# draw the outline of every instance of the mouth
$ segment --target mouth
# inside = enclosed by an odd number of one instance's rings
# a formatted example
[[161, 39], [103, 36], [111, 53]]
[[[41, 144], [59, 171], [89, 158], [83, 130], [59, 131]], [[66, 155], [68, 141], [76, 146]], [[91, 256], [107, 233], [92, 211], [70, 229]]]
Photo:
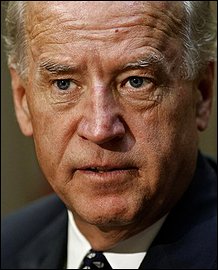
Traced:
[[139, 169], [140, 168], [126, 165], [122, 166], [116, 165], [112, 166], [112, 165], [103, 166], [95, 165], [91, 164], [91, 166], [85, 166], [75, 169], [74, 174], [74, 182], [78, 181], [79, 185], [86, 186], [87, 190], [95, 191], [95, 194], [100, 192], [105, 195], [105, 194], [118, 193], [132, 187], [134, 182], [139, 176]]
[[124, 170], [125, 172], [125, 170], [129, 170], [133, 168], [113, 168], [101, 167], [97, 166], [99, 167], [89, 167], [85, 169], [82, 170], [84, 170], [96, 173], [100, 173], [101, 175], [101, 173], [112, 172]]
[[103, 174], [104, 173], [110, 173], [122, 171], [127, 171], [134, 170], [138, 169], [136, 167], [128, 166], [94, 166], [90, 165], [92, 166], [86, 166], [79, 168], [75, 169], [77, 170], [86, 172], [95, 173]]
[[79, 168], [75, 170], [75, 174], [84, 177], [84, 179], [90, 179], [88, 180], [94, 182], [98, 181], [103, 182], [101, 181], [108, 182], [113, 182], [115, 183], [134, 176], [135, 178], [138, 174], [138, 169], [137, 167], [127, 166], [95, 166], [91, 165], [93, 166], [87, 166]]

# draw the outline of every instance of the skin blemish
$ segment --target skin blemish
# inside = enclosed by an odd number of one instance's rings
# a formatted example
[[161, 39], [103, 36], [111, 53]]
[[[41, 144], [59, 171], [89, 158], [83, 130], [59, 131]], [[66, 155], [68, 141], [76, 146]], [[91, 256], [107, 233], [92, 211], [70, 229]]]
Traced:
[[115, 33], [118, 33], [120, 31], [117, 29], [115, 29]]

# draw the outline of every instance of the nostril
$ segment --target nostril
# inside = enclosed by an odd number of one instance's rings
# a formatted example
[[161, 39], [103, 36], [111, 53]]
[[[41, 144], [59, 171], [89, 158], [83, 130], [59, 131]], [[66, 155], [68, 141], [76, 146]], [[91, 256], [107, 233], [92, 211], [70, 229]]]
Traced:
[[79, 136], [84, 140], [88, 140], [89, 139], [84, 136]]

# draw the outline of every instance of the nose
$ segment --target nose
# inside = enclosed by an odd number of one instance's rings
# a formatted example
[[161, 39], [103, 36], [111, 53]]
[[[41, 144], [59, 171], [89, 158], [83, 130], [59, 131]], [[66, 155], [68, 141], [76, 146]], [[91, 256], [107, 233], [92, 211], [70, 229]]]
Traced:
[[91, 94], [87, 99], [86, 105], [83, 109], [82, 117], [78, 125], [77, 130], [79, 136], [96, 144], [103, 144], [111, 141], [114, 139], [121, 139], [125, 134], [125, 126], [121, 116], [119, 114], [119, 106], [116, 101], [111, 92], [106, 89], [102, 87], [95, 87]]

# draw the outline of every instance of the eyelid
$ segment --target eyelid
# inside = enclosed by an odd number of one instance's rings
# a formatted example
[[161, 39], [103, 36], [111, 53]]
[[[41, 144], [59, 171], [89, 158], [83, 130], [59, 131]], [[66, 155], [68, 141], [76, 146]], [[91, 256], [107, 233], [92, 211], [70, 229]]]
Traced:
[[68, 78], [62, 78], [58, 79], [54, 79], [50, 80], [53, 82], [62, 81], [74, 81], [72, 79]]
[[73, 80], [66, 78], [63, 78], [59, 79], [55, 79], [51, 80], [52, 84], [54, 84], [61, 81], [67, 81], [71, 82]]
[[55, 84], [56, 82], [63, 81], [69, 81], [77, 85], [77, 82], [74, 80], [70, 78], [60, 78], [56, 79], [51, 79], [50, 82], [51, 84]]
[[63, 81], [67, 80], [65, 81], [73, 81], [74, 83], [74, 80], [70, 78], [55, 78], [57, 79], [53, 79], [49, 80], [52, 82]]

